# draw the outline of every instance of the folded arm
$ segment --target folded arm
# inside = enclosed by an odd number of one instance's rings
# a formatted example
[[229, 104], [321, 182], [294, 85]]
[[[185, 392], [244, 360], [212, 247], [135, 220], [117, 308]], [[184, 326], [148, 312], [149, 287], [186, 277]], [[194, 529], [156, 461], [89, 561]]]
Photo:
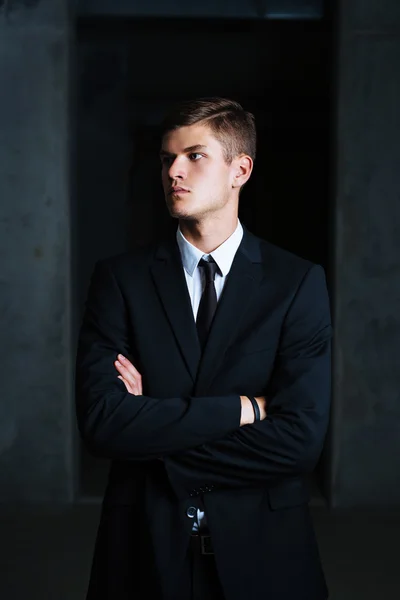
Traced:
[[315, 266], [308, 272], [298, 290], [286, 315], [274, 371], [265, 394], [268, 400], [266, 419], [232, 432], [220, 439], [189, 450], [163, 457], [171, 483], [178, 490], [190, 491], [203, 486], [212, 486], [216, 489], [239, 488], [257, 486], [285, 477], [307, 473], [313, 470], [321, 453], [329, 419], [331, 362], [330, 353], [331, 329], [329, 303], [324, 274], [322, 268]]
[[134, 361], [128, 336], [129, 329], [124, 299], [106, 260], [96, 264], [90, 283], [84, 316], [80, 330], [76, 363], [76, 410], [79, 430], [86, 445], [93, 454], [111, 459], [148, 460], [162, 455], [182, 451], [223, 437], [239, 428], [241, 417], [241, 405], [240, 396], [236, 394], [210, 397], [190, 397], [155, 398], [144, 395], [134, 396], [128, 392], [123, 382], [119, 379], [114, 363], [119, 352]]

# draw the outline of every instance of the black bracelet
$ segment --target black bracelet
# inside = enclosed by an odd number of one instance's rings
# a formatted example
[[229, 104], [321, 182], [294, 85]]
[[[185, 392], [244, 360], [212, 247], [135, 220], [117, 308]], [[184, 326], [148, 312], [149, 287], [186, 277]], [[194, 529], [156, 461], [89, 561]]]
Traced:
[[252, 397], [248, 396], [252, 404], [254, 411], [255, 417], [255, 421], [260, 421], [260, 410], [257, 402], [254, 397]]

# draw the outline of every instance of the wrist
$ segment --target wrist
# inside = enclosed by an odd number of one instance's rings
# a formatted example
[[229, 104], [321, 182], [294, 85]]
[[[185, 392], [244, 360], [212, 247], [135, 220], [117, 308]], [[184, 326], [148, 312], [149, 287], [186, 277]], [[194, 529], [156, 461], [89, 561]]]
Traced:
[[247, 396], [240, 396], [241, 402], [241, 415], [240, 426], [254, 423], [255, 417], [254, 410], [252, 404], [250, 400]]
[[260, 408], [258, 400], [253, 396], [249, 396], [249, 399], [252, 405], [253, 410], [254, 414], [254, 422], [260, 421], [261, 414], [260, 412]]

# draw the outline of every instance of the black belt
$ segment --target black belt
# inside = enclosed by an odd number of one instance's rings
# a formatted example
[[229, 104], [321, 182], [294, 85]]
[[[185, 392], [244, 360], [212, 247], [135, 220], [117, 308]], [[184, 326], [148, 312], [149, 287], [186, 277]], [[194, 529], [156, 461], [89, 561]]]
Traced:
[[193, 550], [200, 552], [203, 555], [213, 555], [214, 553], [211, 537], [210, 535], [196, 534], [191, 534], [191, 543]]

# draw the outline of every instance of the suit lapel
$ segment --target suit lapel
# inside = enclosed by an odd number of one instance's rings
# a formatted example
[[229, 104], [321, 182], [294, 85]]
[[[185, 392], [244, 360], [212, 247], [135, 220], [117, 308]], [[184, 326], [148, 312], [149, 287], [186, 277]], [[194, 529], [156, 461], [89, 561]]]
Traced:
[[164, 241], [158, 248], [151, 270], [154, 283], [172, 330], [192, 378], [195, 382], [201, 354], [201, 350], [198, 338], [189, 294], [184, 274], [178, 246], [175, 239]]
[[263, 268], [259, 240], [244, 228], [244, 235], [233, 262], [221, 295], [199, 368], [196, 383], [195, 392], [197, 396], [205, 395], [209, 389], [223, 359], [226, 350], [234, 340], [251, 301], [258, 289], [263, 276]]
[[225, 351], [234, 339], [251, 300], [259, 287], [263, 274], [263, 268], [259, 240], [244, 227], [243, 239], [237, 251], [221, 295], [207, 342], [202, 356], [190, 299], [184, 274], [178, 245], [175, 238], [162, 242], [157, 249], [154, 261], [151, 266], [151, 272], [156, 289], [187, 367], [195, 384], [195, 395], [204, 395], [210, 387], [224, 356]]

